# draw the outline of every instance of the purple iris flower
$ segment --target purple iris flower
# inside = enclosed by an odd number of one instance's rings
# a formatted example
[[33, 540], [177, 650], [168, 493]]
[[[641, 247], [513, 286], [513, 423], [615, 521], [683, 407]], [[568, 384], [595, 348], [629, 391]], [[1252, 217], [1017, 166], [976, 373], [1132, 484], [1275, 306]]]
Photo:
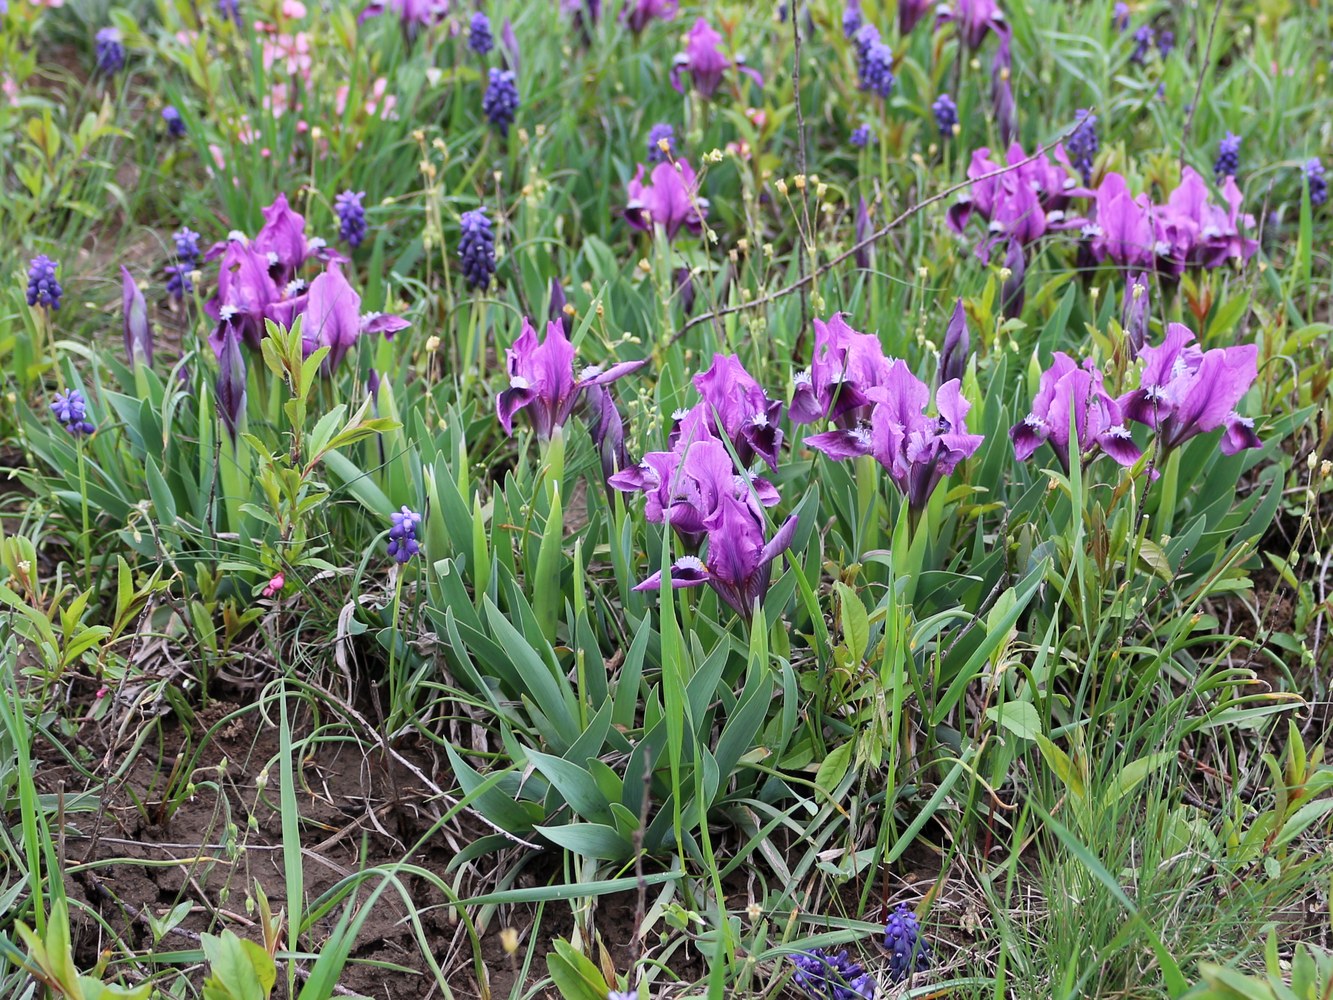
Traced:
[[740, 58], [732, 59], [721, 51], [722, 36], [712, 28], [704, 18], [699, 18], [687, 34], [685, 51], [676, 56], [671, 72], [671, 85], [679, 92], [685, 92], [681, 80], [682, 73], [689, 72], [694, 89], [704, 98], [710, 98], [719, 87], [726, 72], [732, 68], [751, 77], [757, 85], [762, 86], [764, 81], [759, 73], [745, 66]]
[[246, 365], [241, 347], [242, 339], [240, 333], [232, 324], [225, 322], [221, 325], [221, 343], [216, 349], [219, 363], [219, 374], [216, 385], [217, 410], [235, 446], [237, 441], [239, 425], [246, 406]]
[[530, 322], [525, 318], [520, 336], [506, 352], [510, 384], [497, 398], [497, 416], [507, 435], [513, 435], [512, 420], [520, 410], [526, 409], [540, 442], [549, 440], [553, 431], [566, 423], [583, 394], [592, 385], [606, 385], [642, 367], [647, 361], [633, 361], [617, 364], [604, 371], [595, 366], [584, 369], [576, 380], [573, 371], [576, 350], [565, 335], [562, 324], [554, 321], [548, 323], [545, 339], [540, 343]]
[[[704, 558], [687, 554], [671, 566], [671, 585], [674, 589], [709, 585], [733, 611], [748, 621], [757, 605], [761, 605], [769, 587], [773, 561], [790, 546], [797, 526], [797, 517], [793, 514], [780, 526], [772, 539], [766, 540], [765, 523], [750, 503], [724, 491], [719, 497], [716, 508], [706, 521], [707, 547]], [[639, 591], [658, 590], [662, 585], [662, 575], [659, 570], [634, 588]]]
[[145, 298], [128, 269], [121, 266], [122, 280], [123, 326], [126, 353], [129, 363], [133, 366], [138, 360], [151, 367], [153, 355], [153, 341]]
[[[262, 209], [265, 222], [250, 244], [254, 250], [268, 258], [272, 277], [279, 288], [283, 288], [295, 279], [300, 269], [311, 256], [327, 255], [323, 241], [309, 241], [305, 234], [305, 218], [291, 208], [285, 193], [280, 193], [272, 204]], [[332, 255], [332, 259], [343, 260], [336, 255]]]
[[1127, 339], [1130, 357], [1137, 358], [1144, 347], [1148, 335], [1150, 304], [1148, 275], [1139, 272], [1127, 281], [1122, 302], [1121, 325]]
[[361, 333], [360, 298], [343, 275], [338, 264], [330, 264], [326, 271], [314, 279], [309, 286], [302, 315], [303, 356], [308, 357], [321, 347], [326, 347], [330, 350], [323, 363], [325, 374], [331, 373], [355, 345]]
[[926, 15], [933, 5], [933, 0], [898, 0], [898, 18], [900, 35], [905, 38]]
[[766, 480], [737, 469], [726, 446], [714, 436], [707, 422], [696, 417], [675, 441], [670, 451], [647, 453], [638, 465], [628, 466], [608, 479], [608, 485], [623, 492], [641, 492], [645, 494], [645, 517], [651, 523], [668, 523], [691, 552], [698, 549], [707, 534], [706, 524], [716, 511], [725, 494], [752, 506], [755, 514], [760, 515], [760, 507], [774, 507], [780, 499], [776, 489]]
[[641, 33], [654, 19], [667, 20], [674, 18], [679, 9], [679, 0], [627, 0], [621, 15], [627, 26], [635, 33]]
[[1144, 347], [1139, 355], [1144, 361], [1139, 387], [1119, 398], [1126, 418], [1156, 429], [1164, 452], [1178, 446], [1194, 436], [1223, 428], [1220, 450], [1229, 456], [1247, 448], [1261, 447], [1251, 419], [1240, 416], [1235, 409], [1257, 378], [1257, 345], [1251, 344], [1203, 351], [1193, 342], [1194, 334], [1183, 324], [1169, 323], [1162, 345]]
[[640, 163], [634, 177], [627, 184], [627, 201], [624, 213], [625, 220], [631, 227], [650, 233], [654, 225], [660, 225], [665, 229], [668, 240], [673, 240], [683, 227], [697, 237], [702, 231], [704, 218], [708, 209], [708, 202], [699, 196], [696, 176], [689, 163], [682, 159], [674, 163], [664, 162], [655, 166], [646, 185], [643, 181], [645, 167]]
[[1132, 466], [1142, 454], [1125, 425], [1126, 416], [1119, 402], [1105, 392], [1102, 374], [1089, 359], [1082, 367], [1065, 353], [1057, 352], [1050, 367], [1042, 374], [1030, 413], [1009, 431], [1016, 459], [1025, 462], [1044, 442], [1050, 445], [1064, 471], [1070, 472], [1070, 429], [1072, 420], [1080, 453], [1089, 458], [1098, 447], [1122, 466]]
[[[992, 158], [990, 149], [982, 147], [974, 152], [967, 173], [975, 182], [948, 211], [947, 225], [960, 235], [973, 214], [979, 215], [988, 223], [989, 237], [978, 248], [977, 255], [985, 262], [994, 246], [1014, 237], [1026, 246], [1050, 232], [1083, 228], [1087, 220], [1069, 214], [1071, 199], [1090, 197], [1094, 193], [1078, 186], [1063, 146], [1056, 146], [1052, 157], [1040, 156], [1007, 173], [982, 179], [1006, 165]], [[1014, 143], [1009, 148], [1006, 159], [1008, 164], [1020, 163], [1028, 158], [1021, 145]]]
[[1010, 28], [995, 0], [953, 0], [953, 2], [943, 6], [937, 16], [937, 26], [948, 23], [956, 24], [959, 40], [970, 51], [975, 51], [981, 47], [987, 34], [992, 32], [1002, 39], [1010, 37]]
[[358, 22], [362, 22], [371, 17], [392, 13], [398, 15], [404, 34], [409, 42], [414, 41], [420, 31], [437, 23], [449, 12], [449, 0], [372, 0], [363, 10], [358, 18]]
[[1009, 319], [1017, 318], [1021, 315], [1025, 302], [1025, 278], [1027, 262], [1026, 253], [1023, 245], [1018, 239], [1012, 238], [1008, 242], [1005, 257], [1004, 267], [1009, 273], [1002, 286], [1001, 293], [1001, 312], [1004, 318]]
[[1109, 260], [1118, 266], [1135, 272], [1154, 267], [1156, 239], [1152, 219], [1152, 207], [1147, 195], [1132, 196], [1124, 177], [1113, 171], [1106, 174], [1097, 190], [1095, 220], [1084, 227], [1085, 235], [1091, 237], [1090, 251], [1097, 262]]
[[282, 293], [270, 273], [270, 258], [242, 238], [228, 240], [219, 270], [217, 295], [206, 304], [206, 312], [220, 323], [209, 340], [216, 352], [221, 350], [224, 327], [235, 331], [247, 346], [257, 350], [266, 332], [264, 320], [272, 317], [272, 308], [282, 299]]
[[789, 413], [793, 423], [804, 424], [831, 421], [839, 428], [848, 429], [869, 418], [873, 404], [868, 395], [871, 390], [886, 383], [891, 365], [877, 335], [857, 332], [846, 322], [844, 314], [836, 313], [826, 322], [814, 319], [815, 341], [811, 367], [794, 375], [794, 391]]
[[1017, 136], [1017, 113], [1011, 81], [1012, 71], [1010, 45], [1008, 37], [1004, 37], [998, 46], [992, 64], [991, 98], [993, 116], [1002, 142], [1013, 143]]
[[1181, 182], [1155, 214], [1156, 236], [1154, 247], [1161, 258], [1159, 266], [1173, 274], [1190, 267], [1216, 268], [1230, 260], [1247, 261], [1258, 251], [1258, 241], [1242, 236], [1240, 226], [1254, 227], [1254, 216], [1240, 213], [1243, 197], [1232, 176], [1226, 176], [1221, 190], [1228, 207], [1224, 210], [1211, 202], [1206, 182], [1189, 166], [1183, 168]]
[[[783, 438], [780, 426], [783, 404], [780, 400], [771, 400], [735, 355], [715, 354], [710, 369], [694, 376], [693, 381], [703, 399], [694, 408], [695, 413], [711, 424], [712, 432], [730, 439], [740, 462], [747, 468], [757, 454], [771, 468], [775, 470]], [[678, 440], [688, 423], [689, 417], [673, 430], [672, 441]]]
[[610, 481], [620, 470], [630, 467], [631, 461], [625, 444], [624, 419], [620, 411], [614, 391], [611, 387], [594, 384], [587, 387], [584, 397], [584, 410], [590, 436], [599, 455], [609, 504], [613, 488]]
[[575, 315], [575, 309], [569, 305], [561, 284], [558, 278], [552, 278], [550, 288], [550, 298], [548, 310], [548, 321], [559, 321], [567, 337], [573, 330], [573, 322]]
[[916, 378], [902, 361], [893, 361], [884, 384], [867, 393], [873, 405], [870, 418], [849, 429], [839, 429], [805, 439], [807, 444], [836, 459], [848, 459], [871, 454], [885, 468], [914, 511], [923, 509], [938, 483], [978, 449], [984, 437], [967, 433], [966, 417], [971, 405], [962, 397], [958, 379], [941, 384], [935, 395], [938, 416], [929, 417], [924, 412], [931, 395], [928, 385]]
[[965, 373], [970, 353], [970, 333], [962, 298], [956, 299], [956, 305], [947, 328], [943, 346], [940, 352], [937, 376], [937, 386], [952, 380], [960, 381]]

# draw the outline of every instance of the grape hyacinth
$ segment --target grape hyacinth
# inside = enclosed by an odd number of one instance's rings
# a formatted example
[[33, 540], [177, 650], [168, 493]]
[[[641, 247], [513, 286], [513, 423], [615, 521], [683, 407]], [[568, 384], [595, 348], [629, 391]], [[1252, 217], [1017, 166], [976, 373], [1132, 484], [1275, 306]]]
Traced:
[[469, 289], [487, 288], [496, 269], [496, 262], [493, 227], [483, 208], [463, 213], [461, 220], [462, 235], [460, 239], [458, 255], [462, 265], [465, 280]]
[[1220, 142], [1214, 168], [1216, 177], [1219, 181], [1224, 177], [1236, 175], [1239, 165], [1239, 151], [1242, 139], [1228, 130], [1225, 136]]
[[162, 109], [161, 116], [166, 126], [168, 135], [173, 138], [183, 138], [186, 134], [185, 124], [177, 108], [171, 105], [167, 105]]
[[844, 37], [850, 39], [854, 37], [863, 24], [863, 19], [858, 0], [846, 0], [842, 20], [842, 25]]
[[173, 235], [176, 263], [168, 266], [166, 288], [169, 294], [179, 301], [193, 291], [193, 283], [189, 275], [199, 267], [200, 249], [198, 243], [200, 234], [191, 230], [187, 227], [183, 227]]
[[519, 96], [513, 71], [491, 68], [489, 72], [489, 83], [483, 99], [483, 110], [486, 116], [499, 131], [501, 135], [507, 137], [510, 125], [514, 122], [519, 103]]
[[863, 148], [868, 145], [872, 137], [872, 133], [869, 125], [864, 124], [854, 129], [850, 135], [850, 141], [853, 146], [859, 148]]
[[387, 553], [400, 564], [405, 564], [421, 551], [416, 533], [422, 522], [422, 516], [404, 505], [399, 512], [391, 514], [392, 526], [389, 531]]
[[1302, 173], [1309, 187], [1310, 201], [1313, 206], [1321, 206], [1326, 202], [1328, 194], [1328, 185], [1325, 169], [1320, 159], [1316, 157], [1307, 161], [1302, 168]]
[[489, 19], [485, 13], [478, 11], [473, 17], [471, 21], [468, 39], [468, 46], [475, 53], [484, 56], [494, 48], [494, 40]]
[[354, 251], [364, 242], [367, 230], [363, 200], [365, 196], [365, 191], [354, 192], [349, 189], [339, 194], [335, 199], [334, 206], [340, 221], [340, 236]]
[[217, 0], [216, 6], [219, 17], [225, 20], [230, 20], [240, 25], [242, 20], [241, 16], [239, 0]]
[[932, 104], [932, 110], [941, 135], [946, 138], [953, 137], [955, 127], [959, 122], [957, 106], [952, 98], [947, 93], [942, 95]]
[[28, 275], [27, 301], [29, 305], [48, 308], [53, 311], [58, 310], [63, 290], [55, 274], [59, 264], [44, 254], [31, 259]]
[[791, 959], [796, 968], [792, 978], [793, 985], [813, 1000], [872, 1000], [876, 992], [876, 984], [870, 975], [858, 964], [849, 958], [845, 950], [830, 955], [825, 949], [815, 949], [809, 952], [792, 954]]
[[890, 954], [889, 976], [894, 983], [903, 982], [913, 972], [923, 972], [928, 968], [930, 960], [930, 949], [921, 932], [920, 924], [915, 914], [902, 903], [889, 916], [885, 929], [884, 947]]
[[1175, 44], [1175, 36], [1173, 32], [1168, 30], [1164, 30], [1157, 36], [1157, 45], [1160, 56], [1164, 59], [1173, 51]]
[[[667, 123], [658, 123], [651, 127], [648, 137], [648, 161], [654, 163], [659, 163], [678, 156], [673, 126]], [[667, 146], [663, 150], [663, 141]]]
[[1130, 57], [1130, 61], [1137, 65], [1143, 65], [1147, 60], [1148, 53], [1154, 42], [1154, 31], [1149, 25], [1143, 25], [1134, 32], [1135, 47]]
[[57, 393], [50, 404], [50, 409], [65, 429], [72, 435], [79, 436], [90, 434], [95, 430], [94, 425], [87, 419], [86, 402], [81, 392], [77, 389], [72, 388], [64, 392]]
[[1130, 10], [1128, 4], [1122, 1], [1115, 3], [1113, 10], [1113, 23], [1118, 31], [1123, 32], [1127, 29], [1130, 22]]
[[1077, 124], [1066, 145], [1072, 164], [1082, 177], [1085, 185], [1090, 185], [1094, 166], [1094, 161], [1100, 145], [1097, 130], [1097, 118], [1089, 110], [1079, 109], [1076, 113]]
[[886, 100], [891, 94], [895, 79], [892, 69], [893, 57], [891, 49], [880, 38], [878, 30], [872, 25], [866, 24], [857, 31], [856, 40], [859, 51], [858, 68], [861, 89], [871, 91]]
[[97, 31], [95, 38], [96, 67], [98, 72], [108, 76], [114, 75], [124, 67], [126, 60], [126, 54], [120, 31], [112, 26]]

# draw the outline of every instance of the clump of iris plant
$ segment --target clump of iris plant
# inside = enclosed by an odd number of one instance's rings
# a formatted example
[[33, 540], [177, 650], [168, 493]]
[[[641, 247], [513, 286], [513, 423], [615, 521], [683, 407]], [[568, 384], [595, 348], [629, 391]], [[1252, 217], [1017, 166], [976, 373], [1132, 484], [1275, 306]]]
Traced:
[[882, 382], [863, 393], [869, 405], [869, 415], [860, 417], [854, 425], [810, 436], [805, 443], [834, 459], [845, 460], [871, 455], [887, 472], [914, 511], [922, 511], [938, 484], [979, 448], [984, 436], [967, 433], [966, 417], [972, 405], [963, 398], [957, 378], [943, 383], [935, 392], [936, 416], [924, 413], [931, 399], [931, 389], [913, 374], [900, 359], [890, 362]]
[[[1122, 466], [1131, 466], [1139, 459], [1141, 452], [1126, 425], [1126, 416], [1120, 403], [1105, 391], [1102, 373], [1090, 359], [1081, 364], [1062, 352], [1055, 352], [1051, 366], [1041, 375], [1030, 413], [1011, 428], [1010, 435], [1016, 459], [1025, 462], [1045, 443], [1050, 446], [1064, 472], [1069, 473], [1074, 447], [1085, 462], [1101, 450]], [[1075, 438], [1070, 439], [1071, 419]]]
[[77, 437], [94, 433], [95, 427], [87, 418], [86, 400], [78, 389], [72, 388], [54, 395], [49, 407], [59, 423], [71, 434]]
[[496, 259], [493, 226], [483, 207], [462, 214], [460, 221], [461, 231], [458, 253], [467, 286], [471, 290], [488, 288], [496, 269]]
[[561, 321], [548, 322], [545, 339], [541, 342], [528, 319], [524, 317], [521, 334], [506, 351], [509, 387], [498, 394], [496, 405], [498, 418], [507, 435], [513, 435], [513, 418], [521, 411], [526, 412], [539, 441], [545, 442], [568, 421], [585, 392], [592, 386], [604, 386], [642, 367], [646, 361], [629, 361], [614, 365], [604, 371], [598, 366], [587, 367], [574, 377], [575, 349], [566, 336]]
[[56, 276], [56, 271], [60, 264], [44, 254], [31, 259], [28, 274], [27, 299], [29, 306], [45, 308], [56, 312], [60, 307], [63, 290]]
[[656, 164], [679, 156], [675, 141], [675, 135], [673, 126], [667, 123], [656, 123], [649, 129], [647, 157], [650, 163]]
[[649, 523], [668, 524], [689, 552], [697, 552], [707, 536], [707, 521], [715, 513], [723, 493], [753, 506], [755, 515], [762, 515], [760, 508], [774, 507], [780, 500], [777, 490], [769, 481], [744, 470], [738, 470], [725, 444], [714, 434], [710, 423], [698, 411], [691, 411], [690, 417], [682, 423], [680, 433], [674, 437], [669, 451], [648, 452], [639, 463], [626, 466], [608, 478], [608, 487], [627, 493], [643, 493], [645, 497], [645, 518]]
[[709, 370], [694, 375], [693, 383], [702, 398], [693, 408], [682, 415], [672, 433], [672, 441], [676, 440], [696, 421], [707, 423], [713, 433], [730, 441], [739, 461], [747, 467], [758, 456], [772, 469], [776, 470], [783, 437], [780, 425], [783, 408], [781, 400], [772, 400], [735, 355], [714, 354]]
[[[1083, 229], [1087, 220], [1070, 213], [1073, 200], [1092, 196], [1093, 192], [1080, 187], [1063, 146], [1057, 145], [1051, 156], [1043, 155], [1030, 159], [1020, 144], [1013, 143], [1004, 159], [994, 157], [989, 149], [983, 147], [974, 152], [967, 173], [974, 182], [948, 210], [947, 225], [960, 235], [973, 215], [977, 215], [987, 222], [988, 236], [977, 248], [977, 255], [986, 263], [993, 248], [1014, 239], [1027, 246], [1051, 232]], [[1006, 165], [1022, 164], [1007, 173], [995, 175]]]
[[400, 565], [406, 564], [421, 551], [417, 534], [422, 522], [422, 516], [405, 505], [399, 511], [391, 514], [391, 525], [388, 535], [387, 553]]
[[112, 76], [124, 68], [126, 61], [126, 51], [123, 44], [121, 32], [115, 27], [106, 27], [97, 32], [95, 38], [95, 48], [96, 68], [99, 73], [108, 76]]
[[956, 102], [946, 93], [940, 95], [932, 105], [932, 110], [940, 135], [947, 139], [952, 137], [955, 133], [955, 128], [959, 123], [958, 111]]
[[903, 982], [915, 972], [925, 972], [930, 963], [930, 948], [922, 933], [920, 923], [916, 915], [903, 904], [899, 904], [890, 915], [886, 923], [884, 935], [884, 947], [890, 956], [889, 977], [895, 983]]
[[363, 200], [366, 192], [354, 192], [350, 190], [345, 190], [335, 197], [334, 207], [340, 223], [339, 237], [355, 251], [364, 241], [367, 233], [367, 228]]
[[668, 240], [673, 240], [682, 228], [697, 236], [702, 232], [704, 218], [708, 210], [708, 202], [699, 196], [697, 177], [689, 163], [681, 158], [673, 162], [662, 162], [654, 167], [645, 184], [644, 180], [645, 166], [638, 165], [635, 176], [626, 185], [627, 200], [623, 216], [630, 227], [651, 233], [655, 225], [663, 227]]
[[489, 18], [484, 12], [478, 11], [472, 17], [469, 28], [468, 45], [472, 51], [482, 56], [486, 55], [494, 48], [494, 39]]
[[1234, 177], [1238, 171], [1241, 137], [1234, 134], [1228, 130], [1219, 144], [1218, 151], [1214, 166], [1215, 177], [1220, 181], [1226, 177]]
[[161, 115], [166, 127], [168, 135], [172, 138], [183, 138], [186, 134], [186, 126], [177, 108], [172, 105], [168, 105], [163, 108]]
[[1233, 177], [1227, 177], [1221, 187], [1226, 209], [1212, 203], [1206, 183], [1197, 172], [1187, 166], [1182, 171], [1182, 179], [1164, 204], [1154, 204], [1146, 194], [1132, 195], [1124, 177], [1114, 172], [1105, 175], [1096, 193], [1094, 219], [1083, 228], [1092, 256], [1098, 262], [1109, 261], [1132, 272], [1154, 270], [1175, 277], [1192, 268], [1216, 268], [1230, 261], [1247, 262], [1258, 250], [1258, 242], [1243, 235], [1241, 229], [1255, 226], [1254, 216], [1241, 213], [1242, 196]]
[[811, 1000], [873, 1000], [877, 987], [873, 978], [843, 950], [833, 953], [820, 947], [810, 951], [794, 953], [789, 957], [796, 970], [792, 974], [792, 984]]
[[685, 51], [675, 56], [670, 76], [672, 86], [679, 92], [684, 93], [682, 75], [688, 73], [694, 90], [705, 99], [713, 97], [729, 69], [747, 75], [759, 86], [763, 85], [763, 76], [745, 65], [742, 57], [731, 58], [722, 51], [722, 36], [701, 16], [687, 33]]
[[1302, 173], [1309, 190], [1310, 203], [1314, 206], [1321, 206], [1327, 201], [1328, 191], [1328, 185], [1325, 169], [1320, 159], [1316, 157], [1308, 160], [1302, 167]]
[[1194, 334], [1182, 324], [1168, 324], [1162, 345], [1143, 347], [1139, 357], [1144, 361], [1137, 388], [1119, 398], [1126, 418], [1155, 429], [1162, 452], [1168, 452], [1198, 435], [1222, 429], [1220, 451], [1228, 456], [1261, 445], [1252, 419], [1241, 416], [1235, 409], [1257, 378], [1257, 345], [1251, 344], [1203, 351], [1194, 342]]
[[515, 74], [512, 70], [504, 70], [493, 67], [489, 71], [489, 82], [483, 98], [483, 112], [491, 123], [502, 135], [507, 137], [509, 128], [514, 121], [520, 103]]

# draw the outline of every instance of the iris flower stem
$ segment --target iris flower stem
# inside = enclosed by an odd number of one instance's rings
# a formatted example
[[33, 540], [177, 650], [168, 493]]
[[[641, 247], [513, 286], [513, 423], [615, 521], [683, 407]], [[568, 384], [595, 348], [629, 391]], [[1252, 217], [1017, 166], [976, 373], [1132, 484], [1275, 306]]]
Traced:
[[404, 572], [406, 567], [402, 564], [395, 576], [395, 590], [392, 608], [390, 653], [388, 670], [389, 692], [389, 715], [388, 732], [395, 732], [399, 722], [399, 701], [401, 694], [398, 672], [397, 653], [400, 614]]
[[77, 453], [81, 506], [81, 522], [82, 532], [81, 536], [85, 577], [86, 587], [92, 588], [90, 521], [89, 517], [88, 496], [86, 485], [86, 461], [82, 442], [76, 441], [75, 445]]

